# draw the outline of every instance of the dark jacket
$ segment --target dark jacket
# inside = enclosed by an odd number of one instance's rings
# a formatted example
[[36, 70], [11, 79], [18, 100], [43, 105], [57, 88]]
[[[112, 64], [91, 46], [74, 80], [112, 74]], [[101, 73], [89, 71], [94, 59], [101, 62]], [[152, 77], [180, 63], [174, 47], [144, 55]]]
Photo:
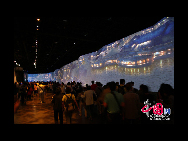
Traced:
[[61, 111], [62, 109], [62, 102], [63, 94], [58, 94], [60, 95], [55, 95], [53, 98], [54, 104], [53, 109], [56, 111]]

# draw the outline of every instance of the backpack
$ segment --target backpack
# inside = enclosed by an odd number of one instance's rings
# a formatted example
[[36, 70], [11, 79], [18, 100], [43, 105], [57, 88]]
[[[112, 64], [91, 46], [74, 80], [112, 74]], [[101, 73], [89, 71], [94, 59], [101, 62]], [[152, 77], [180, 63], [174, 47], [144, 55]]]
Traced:
[[65, 103], [66, 111], [68, 112], [69, 111], [73, 111], [74, 109], [74, 100], [72, 98], [72, 93], [70, 98], [66, 95], [64, 95], [68, 98], [67, 99]]

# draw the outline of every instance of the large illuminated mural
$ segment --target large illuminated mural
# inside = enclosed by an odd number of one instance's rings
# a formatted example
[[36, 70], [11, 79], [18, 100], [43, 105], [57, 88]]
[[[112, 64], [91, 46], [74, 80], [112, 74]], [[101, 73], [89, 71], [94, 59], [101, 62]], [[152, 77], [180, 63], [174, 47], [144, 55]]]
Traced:
[[45, 74], [28, 74], [28, 81], [53, 81], [62, 82], [66, 83], [71, 81], [82, 82], [83, 85], [87, 84], [91, 84], [92, 80], [100, 82], [104, 84], [111, 81], [119, 82], [121, 78], [124, 79], [128, 82], [132, 81], [136, 83], [134, 87], [138, 88], [142, 84], [148, 85], [152, 91], [157, 91], [162, 83], [167, 83], [174, 87], [174, 17], [165, 17], [155, 25], [139, 32], [107, 45], [103, 47], [99, 50], [79, 57], [79, 59], [73, 62], [58, 69], [53, 72]]

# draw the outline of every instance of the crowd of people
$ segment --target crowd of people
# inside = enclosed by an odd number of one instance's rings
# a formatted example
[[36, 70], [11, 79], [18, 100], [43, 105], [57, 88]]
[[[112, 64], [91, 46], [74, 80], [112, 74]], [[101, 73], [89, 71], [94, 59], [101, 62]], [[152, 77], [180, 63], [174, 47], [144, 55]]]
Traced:
[[[142, 84], [139, 90], [134, 87], [134, 82], [130, 82], [126, 83], [124, 79], [120, 79], [120, 85], [119, 82], [110, 82], [103, 86], [100, 82], [96, 82], [92, 81], [90, 85], [86, 83], [86, 87], [83, 87], [81, 82], [69, 82], [66, 84], [63, 83], [61, 84], [55, 82], [43, 83], [43, 85], [39, 85], [42, 83], [33, 83], [15, 84], [15, 92], [20, 100], [21, 104], [24, 104], [25, 100], [30, 100], [32, 94], [34, 95], [39, 94], [41, 98], [41, 103], [44, 103], [44, 92], [49, 91], [53, 93], [54, 95], [52, 99], [54, 115], [55, 124], [58, 124], [58, 119], [60, 120], [60, 124], [63, 124], [63, 113], [65, 114], [67, 123], [71, 123], [72, 114], [75, 110], [79, 110], [79, 116], [84, 116], [92, 121], [95, 117], [100, 117], [101, 123], [108, 124], [137, 124], [141, 123], [145, 124], [152, 123], [174, 123], [174, 89], [168, 84], [162, 83], [156, 95], [149, 91], [147, 86]], [[140, 110], [144, 107], [146, 100], [151, 106], [157, 103], [161, 103], [165, 108], [171, 108], [170, 121], [153, 121], [149, 118]], [[152, 112], [152, 109], [149, 114]]]
[[41, 103], [44, 103], [44, 95], [47, 90], [47, 86], [46, 86], [41, 83], [33, 83], [23, 82], [25, 83], [20, 82], [16, 82], [14, 85], [14, 94], [16, 98], [14, 99], [18, 100], [19, 99], [22, 105], [26, 105], [26, 101], [32, 100], [31, 99], [31, 97], [35, 95], [39, 94], [41, 99]]

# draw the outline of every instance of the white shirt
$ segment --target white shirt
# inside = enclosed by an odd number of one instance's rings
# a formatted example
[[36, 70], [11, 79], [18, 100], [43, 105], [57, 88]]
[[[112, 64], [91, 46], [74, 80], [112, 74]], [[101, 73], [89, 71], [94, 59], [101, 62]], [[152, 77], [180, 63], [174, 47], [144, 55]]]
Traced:
[[92, 90], [88, 90], [84, 93], [85, 94], [80, 97], [85, 98], [86, 98], [86, 105], [90, 105], [94, 104], [93, 95], [94, 94], [96, 93]]

